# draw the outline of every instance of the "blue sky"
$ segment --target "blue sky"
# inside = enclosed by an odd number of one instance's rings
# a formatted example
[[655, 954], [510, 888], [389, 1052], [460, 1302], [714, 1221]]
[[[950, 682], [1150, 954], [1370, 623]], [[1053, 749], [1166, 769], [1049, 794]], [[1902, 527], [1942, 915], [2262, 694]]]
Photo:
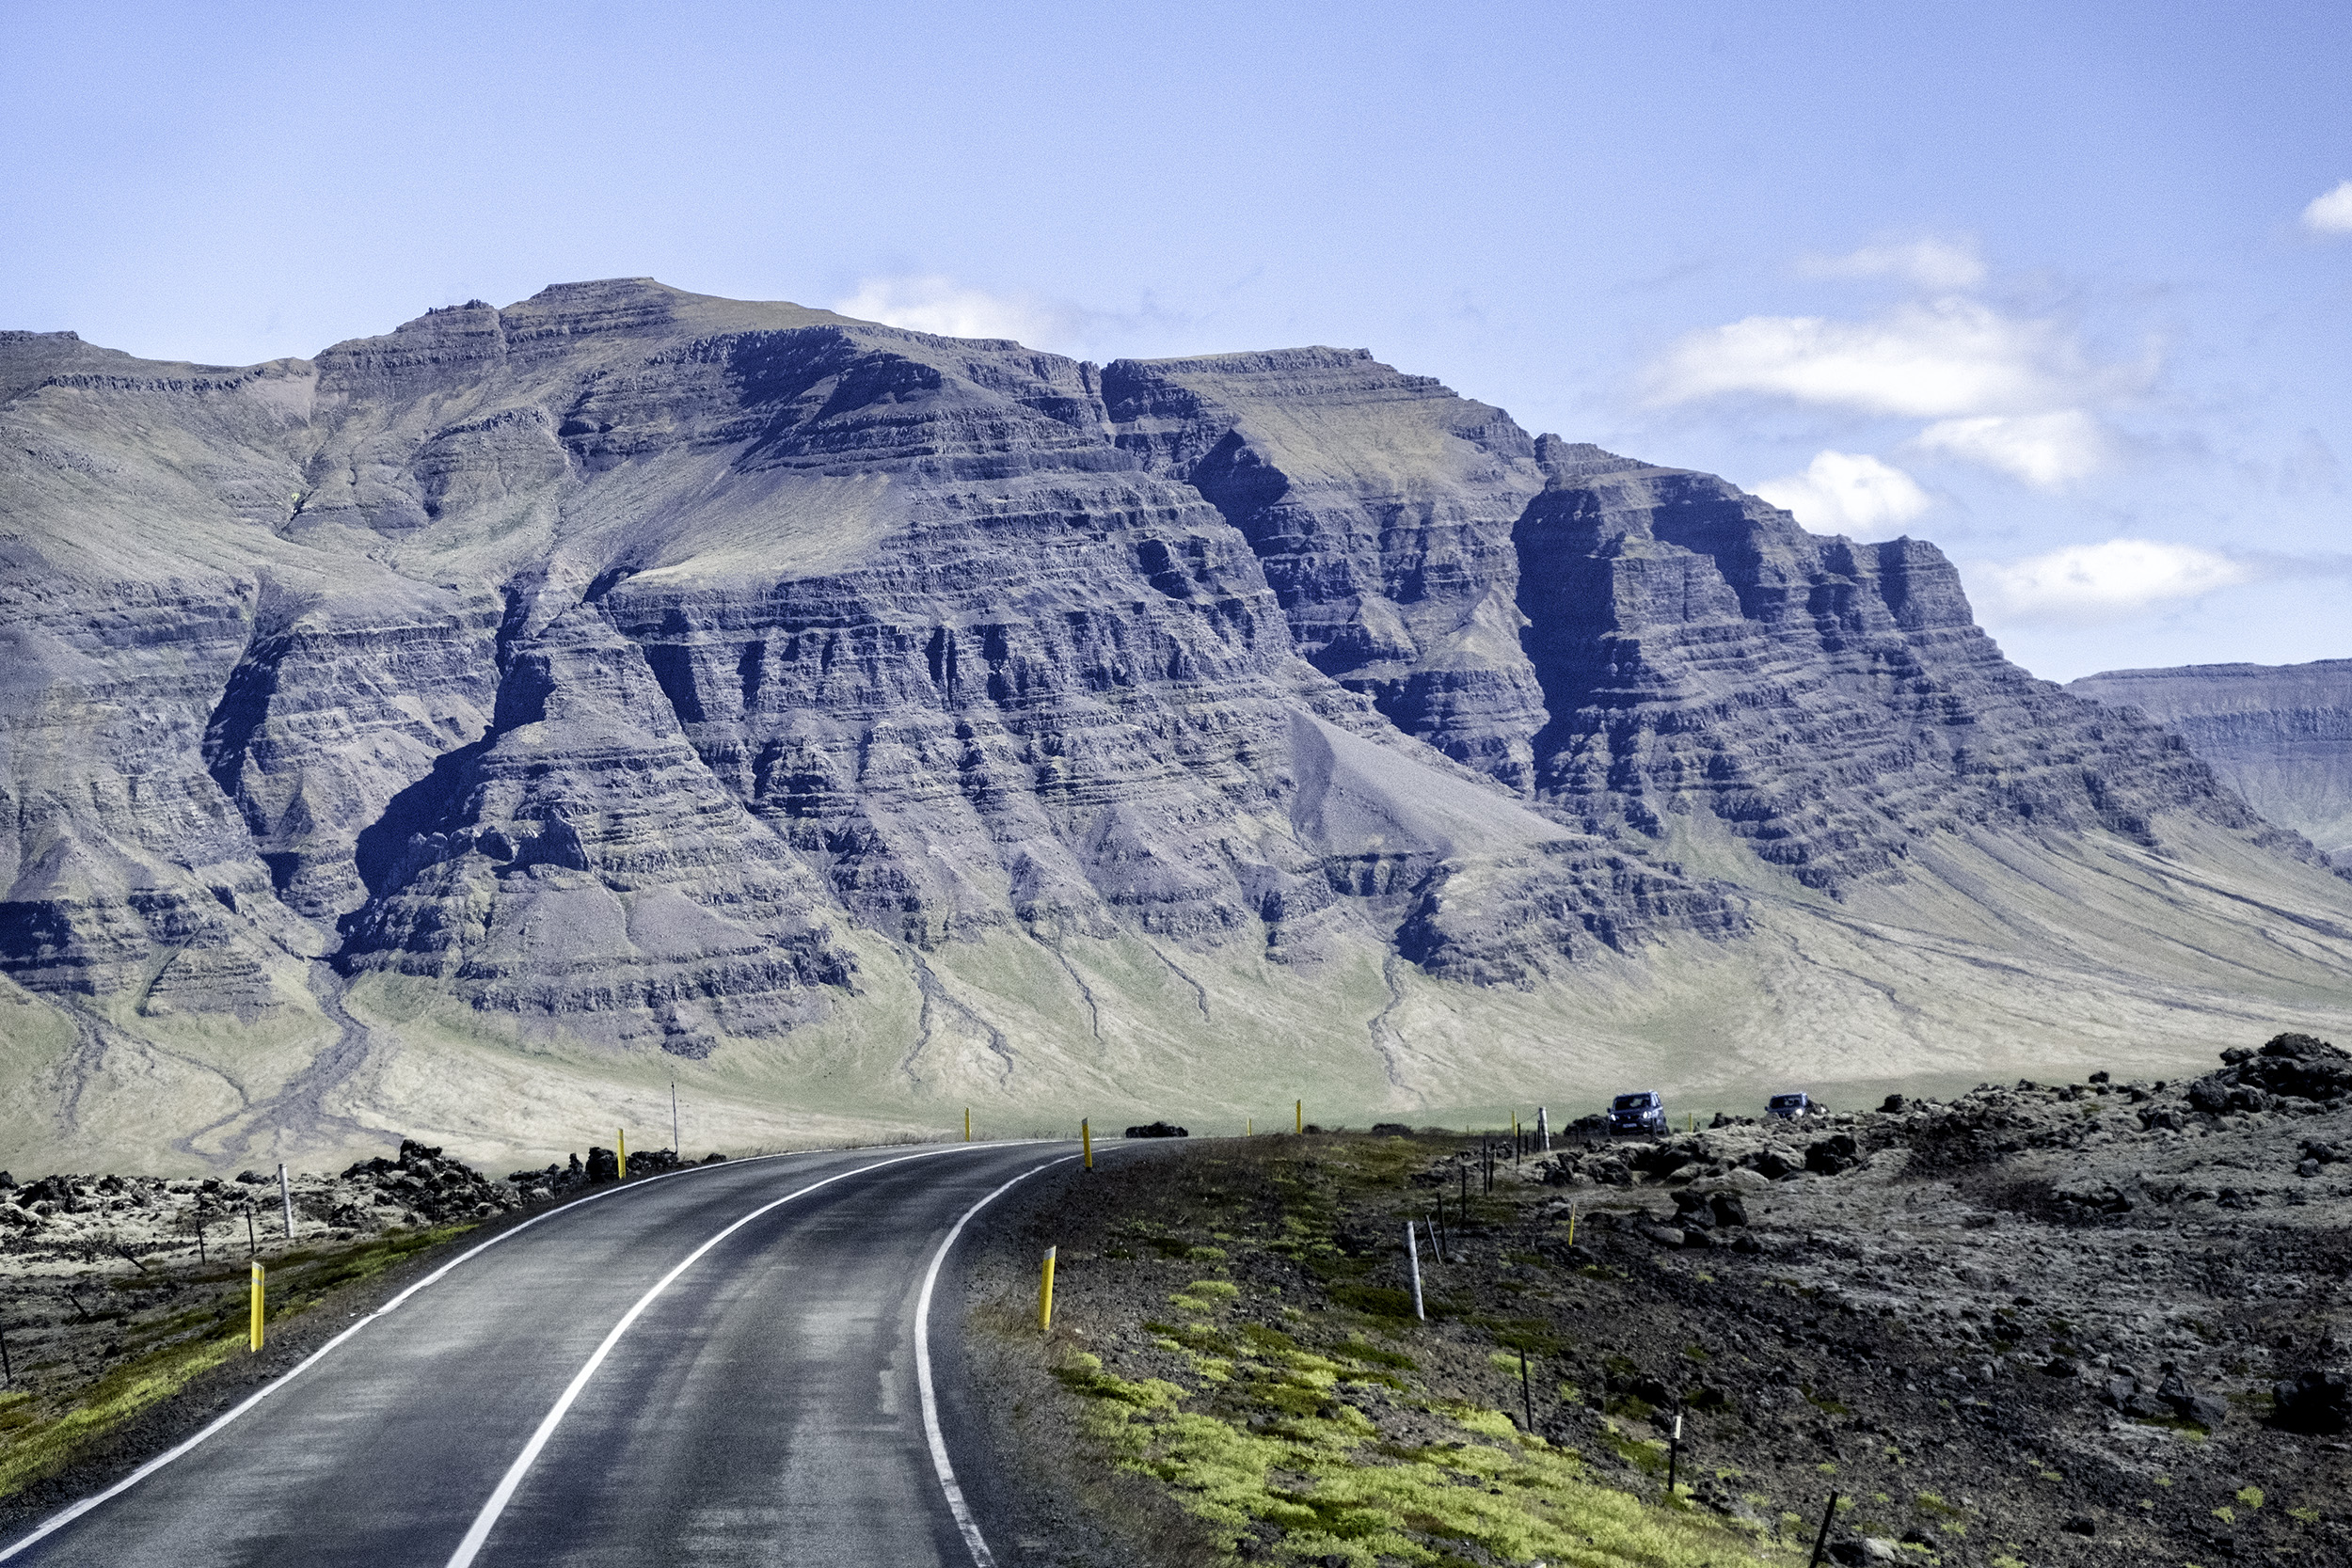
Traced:
[[642, 273], [697, 291], [828, 306], [937, 330], [1002, 333], [1094, 359], [1318, 342], [1364, 348], [1547, 429], [1759, 488], [1817, 530], [1933, 538], [1959, 561], [1981, 618], [2019, 661], [2054, 679], [2121, 666], [2352, 656], [2352, 7], [2338, 5], [1700, 5], [621, 6], [40, 7], [2, 8], [0, 325], [60, 329], [147, 356], [236, 363], [315, 350], [474, 295], [505, 304], [555, 280]]

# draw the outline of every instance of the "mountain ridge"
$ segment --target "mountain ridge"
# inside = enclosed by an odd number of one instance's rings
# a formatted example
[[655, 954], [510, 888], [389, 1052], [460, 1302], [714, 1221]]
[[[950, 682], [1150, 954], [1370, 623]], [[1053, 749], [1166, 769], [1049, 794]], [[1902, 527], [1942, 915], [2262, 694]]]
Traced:
[[[10, 641], [0, 957], [16, 1138], [57, 1148], [169, 1146], [206, 1162], [343, 1143], [400, 1120], [463, 1147], [536, 1153], [540, 1111], [479, 1090], [516, 1083], [597, 1121], [663, 1070], [693, 1071], [753, 1135], [923, 1118], [958, 1093], [1038, 1108], [1195, 1095], [1201, 1109], [1245, 1105], [1293, 1080], [1360, 1107], [1448, 1103], [1448, 1037], [1516, 1030], [1474, 1050], [1540, 1085], [1645, 1054], [1692, 1079], [1731, 1070], [1635, 999], [1860, 914], [1904, 911], [1944, 940], [1982, 922], [1952, 883], [1985, 845], [2009, 871], [2059, 847], [2137, 888], [2142, 923], [2202, 922], [2210, 976], [2131, 964], [2093, 986], [2154, 987], [2197, 1015], [2239, 986], [2301, 1006], [2352, 954], [2328, 935], [2283, 971], [2249, 956], [2242, 899], [2166, 882], [2167, 855], [2279, 883], [2313, 931], [2352, 922], [2310, 846], [2258, 818], [2164, 729], [2069, 697], [2001, 660], [1933, 546], [1820, 537], [1719, 480], [1564, 442], [1355, 350], [1306, 349], [1096, 366], [995, 340], [956, 340], [619, 278], [432, 311], [384, 335], [257, 367], [153, 366], [72, 341], [0, 341], [0, 633]], [[1751, 1052], [1804, 1026], [1774, 1006], [1744, 1029]], [[1606, 991], [1624, 1025], [1567, 1025]], [[1831, 990], [1885, 985], [1868, 958]], [[1896, 1051], [1965, 1056], [1920, 1036]]]

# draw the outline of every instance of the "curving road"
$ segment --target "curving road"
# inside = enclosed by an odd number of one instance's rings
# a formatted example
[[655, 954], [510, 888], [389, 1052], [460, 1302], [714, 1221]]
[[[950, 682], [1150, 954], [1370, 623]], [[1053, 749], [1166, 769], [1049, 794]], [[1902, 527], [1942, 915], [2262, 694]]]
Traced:
[[993, 1472], [967, 1434], [949, 1242], [968, 1215], [1010, 1183], [1069, 1171], [1061, 1145], [1016, 1144], [792, 1155], [732, 1163], [613, 1188], [496, 1236], [405, 1291], [197, 1439], [2, 1548], [0, 1561], [103, 1567], [289, 1564], [806, 1564], [988, 1568]]

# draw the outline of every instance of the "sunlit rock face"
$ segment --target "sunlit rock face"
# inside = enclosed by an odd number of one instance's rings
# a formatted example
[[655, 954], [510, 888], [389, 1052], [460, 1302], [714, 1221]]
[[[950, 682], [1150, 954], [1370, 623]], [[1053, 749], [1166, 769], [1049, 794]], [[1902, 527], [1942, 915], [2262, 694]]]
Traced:
[[1531, 738], [1545, 721], [1542, 693], [1521, 642], [1512, 525], [1545, 483], [1533, 440], [1500, 409], [1457, 397], [1432, 378], [1400, 374], [1362, 352], [1311, 349], [1152, 362], [1117, 361], [1103, 372], [1104, 393], [1120, 448], [1200, 491], [1250, 544], [1282, 609], [1300, 657], [1351, 690], [1364, 692], [1396, 727], [1523, 794], [1533, 783]]
[[[1595, 954], [1638, 955], [1668, 934], [1740, 942], [1751, 886], [1832, 894], [1899, 880], [1920, 843], [1981, 830], [2044, 843], [2105, 832], [2153, 847], [2186, 821], [2289, 860], [2309, 850], [2258, 820], [2166, 731], [2027, 678], [1976, 630], [1951, 568], [1931, 545], [1825, 539], [1721, 481], [1524, 433], [1504, 413], [1354, 353], [1318, 349], [1096, 367], [999, 341], [948, 341], [798, 308], [694, 296], [643, 279], [560, 286], [503, 310], [475, 301], [305, 359], [232, 369], [144, 362], [57, 334], [0, 334], [0, 968], [29, 990], [136, 1015], [264, 1013], [364, 975], [405, 976], [548, 1037], [701, 1056], [853, 1006], [874, 952], [909, 963], [1000, 934], [1063, 946], [1133, 932], [1175, 951], [1247, 950], [1311, 988], [1332, 955], [1368, 950], [1466, 988], [1568, 985]], [[1678, 861], [1677, 837], [1736, 847], [1698, 876]]]
[[[1721, 895], [1525, 809], [1410, 737], [1311, 661], [1248, 535], [1200, 488], [1123, 442], [1095, 368], [1003, 342], [965, 342], [626, 281], [556, 288], [510, 309], [461, 306], [302, 360], [237, 371], [146, 364], [58, 336], [10, 338], [8, 634], [21, 650], [8, 696], [16, 862], [0, 924], [9, 971], [29, 987], [93, 996], [137, 989], [154, 1005], [268, 1006], [272, 953], [430, 978], [491, 1010], [691, 1053], [815, 1017], [858, 985], [844, 924], [921, 950], [1009, 925], [1042, 934], [1118, 930], [1311, 956], [1341, 929], [1399, 941], [1434, 972], [1520, 980], [1666, 925], [1722, 932], [1738, 923]], [[1540, 482], [1508, 420], [1349, 356], [1335, 397], [1404, 385], [1440, 447], [1492, 424], [1497, 474], [1432, 479], [1416, 572], [1463, 578], [1442, 610], [1493, 646], [1499, 717], [1405, 725], [1466, 759], [1518, 749], [1538, 721], [1511, 610], [1510, 516]], [[1338, 828], [1304, 801], [1337, 776], [1380, 807]], [[1404, 665], [1362, 691], [1429, 711]]]
[[1873, 545], [1806, 533], [1788, 515], [1713, 476], [1656, 467], [1546, 436], [1536, 451], [1549, 481], [1515, 525], [1525, 644], [1544, 695], [1547, 723], [1533, 738], [1535, 797], [1592, 832], [1621, 824], [1657, 833], [1677, 814], [1706, 813], [1803, 883], [1831, 892], [1897, 873], [1913, 844], [1968, 827], [2069, 835], [2098, 829], [2153, 843], [2159, 818], [2179, 813], [2301, 851], [2251, 816], [2174, 737], [2136, 717], [2088, 705], [2010, 665], [1975, 624], [1954, 569], [1933, 545], [1906, 538]]
[[2136, 708], [2181, 736], [2192, 752], [2264, 816], [2310, 839], [2342, 866], [2352, 866], [2352, 659], [2331, 659], [2289, 666], [2227, 664], [2103, 673], [2070, 682], [2068, 691], [2112, 706]]

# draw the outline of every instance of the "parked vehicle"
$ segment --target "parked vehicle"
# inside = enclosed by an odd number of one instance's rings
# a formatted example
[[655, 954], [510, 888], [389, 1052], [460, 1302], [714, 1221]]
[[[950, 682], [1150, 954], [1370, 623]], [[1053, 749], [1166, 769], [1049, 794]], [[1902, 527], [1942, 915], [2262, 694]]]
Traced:
[[1802, 1091], [1772, 1095], [1768, 1101], [1767, 1113], [1768, 1117], [1789, 1119], [1801, 1118], [1815, 1114], [1816, 1109], [1808, 1095]]
[[1618, 1095], [1613, 1102], [1609, 1114], [1609, 1130], [1612, 1134], [1663, 1134], [1669, 1130], [1661, 1095], [1655, 1091], [1638, 1091]]

